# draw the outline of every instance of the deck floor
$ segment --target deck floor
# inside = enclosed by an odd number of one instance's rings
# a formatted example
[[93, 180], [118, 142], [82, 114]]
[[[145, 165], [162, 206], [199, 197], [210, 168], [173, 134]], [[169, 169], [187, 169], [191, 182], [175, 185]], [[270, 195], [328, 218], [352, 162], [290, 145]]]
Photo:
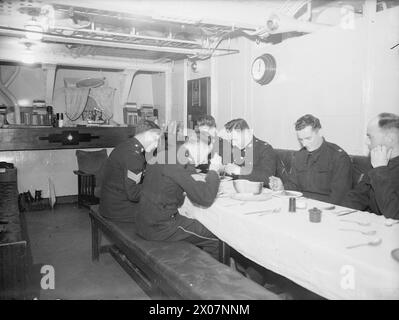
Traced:
[[[45, 300], [62, 299], [131, 299], [135, 300], [150, 299], [137, 284], [130, 277], [109, 254], [101, 254], [99, 262], [91, 262], [91, 241], [90, 220], [88, 214], [88, 209], [78, 208], [76, 204], [57, 205], [54, 210], [35, 211], [26, 213], [26, 217], [33, 259], [35, 265], [33, 277], [34, 286], [32, 290], [37, 298]], [[266, 272], [266, 287], [284, 298], [295, 299], [318, 299], [321, 298], [300, 287], [288, 280], [271, 272]], [[42, 265], [49, 265], [54, 267], [55, 277], [55, 289], [41, 289], [40, 282], [43, 276], [40, 272]]]
[[109, 254], [102, 254], [99, 262], [91, 262], [91, 242], [90, 221], [87, 209], [79, 209], [77, 205], [69, 204], [56, 206], [55, 210], [27, 212], [26, 217], [34, 264], [39, 266], [34, 270], [38, 283], [42, 276], [40, 273], [41, 265], [50, 265], [54, 267], [55, 277], [55, 288], [43, 290], [37, 282], [40, 293], [39, 299], [150, 299]]

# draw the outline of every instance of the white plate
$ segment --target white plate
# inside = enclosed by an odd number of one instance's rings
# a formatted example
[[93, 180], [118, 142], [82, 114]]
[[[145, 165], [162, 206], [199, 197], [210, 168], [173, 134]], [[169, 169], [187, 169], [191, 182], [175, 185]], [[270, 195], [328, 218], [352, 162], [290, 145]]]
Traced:
[[223, 176], [225, 177], [220, 177], [220, 182], [222, 182], [231, 181], [233, 178], [229, 176]]
[[246, 193], [236, 193], [231, 195], [231, 198], [236, 200], [247, 201], [266, 201], [271, 199], [272, 197], [272, 193], [268, 192], [264, 192], [260, 194]]
[[300, 192], [296, 191], [285, 190], [283, 191], [276, 192], [275, 191], [274, 196], [282, 198], [292, 198], [290, 197], [298, 198], [303, 196], [304, 195]]

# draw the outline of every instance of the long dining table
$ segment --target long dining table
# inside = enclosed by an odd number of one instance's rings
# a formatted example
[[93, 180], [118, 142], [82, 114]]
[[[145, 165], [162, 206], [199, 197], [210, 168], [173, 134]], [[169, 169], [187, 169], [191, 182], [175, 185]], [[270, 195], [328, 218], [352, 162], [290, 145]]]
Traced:
[[[249, 259], [264, 267], [289, 279], [309, 290], [328, 299], [399, 299], [399, 262], [392, 256], [392, 251], [399, 247], [399, 223], [388, 225], [388, 219], [368, 212], [354, 211], [349, 209], [310, 199], [302, 198], [297, 199], [298, 206], [303, 208], [289, 213], [289, 199], [265, 188], [261, 196], [237, 197], [232, 181], [226, 181], [221, 184], [221, 191], [212, 206], [208, 208], [201, 208], [187, 199], [179, 210], [180, 214], [198, 220], [222, 241]], [[315, 223], [309, 221], [309, 208], [318, 207], [322, 212], [321, 222]], [[349, 248], [358, 244], [362, 246]]]

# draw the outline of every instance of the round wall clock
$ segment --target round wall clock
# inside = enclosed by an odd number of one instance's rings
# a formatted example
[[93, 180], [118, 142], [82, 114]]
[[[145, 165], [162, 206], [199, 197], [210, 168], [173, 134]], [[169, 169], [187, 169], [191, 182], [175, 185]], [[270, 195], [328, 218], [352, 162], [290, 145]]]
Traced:
[[260, 84], [263, 85], [270, 83], [274, 77], [276, 73], [276, 61], [274, 57], [270, 54], [264, 54], [264, 55], [257, 57], [252, 64], [251, 73], [254, 80], [255, 81]]

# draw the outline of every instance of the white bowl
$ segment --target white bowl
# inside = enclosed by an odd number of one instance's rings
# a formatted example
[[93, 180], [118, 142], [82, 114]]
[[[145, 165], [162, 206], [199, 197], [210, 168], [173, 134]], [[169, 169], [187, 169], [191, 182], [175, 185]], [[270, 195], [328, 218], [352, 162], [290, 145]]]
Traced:
[[258, 194], [262, 193], [263, 186], [263, 182], [255, 182], [242, 179], [237, 179], [239, 180], [233, 180], [233, 184], [236, 191], [236, 192], [241, 193], [247, 193]]

